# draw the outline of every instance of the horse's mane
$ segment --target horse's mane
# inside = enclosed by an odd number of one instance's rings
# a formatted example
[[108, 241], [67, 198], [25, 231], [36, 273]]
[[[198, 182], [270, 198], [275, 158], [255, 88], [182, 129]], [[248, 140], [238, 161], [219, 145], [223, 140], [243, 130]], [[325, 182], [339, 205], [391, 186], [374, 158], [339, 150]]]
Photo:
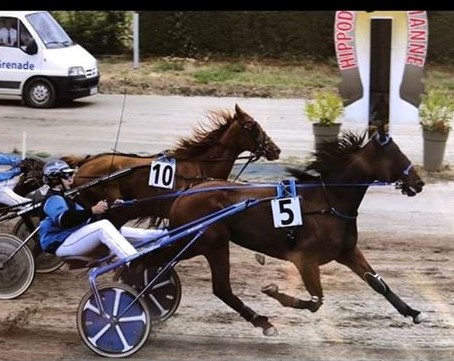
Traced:
[[339, 172], [346, 167], [351, 160], [351, 156], [357, 152], [363, 145], [366, 136], [366, 132], [360, 134], [356, 134], [350, 131], [343, 131], [337, 142], [327, 142], [320, 144], [317, 150], [313, 153], [314, 159], [303, 169], [289, 167], [285, 170], [300, 181], [309, 180], [313, 180], [317, 178], [313, 173], [317, 173], [323, 176], [333, 173]]
[[42, 159], [35, 157], [31, 156], [23, 159], [21, 163], [25, 164], [23, 165], [31, 164], [39, 166], [43, 166], [45, 165], [45, 161], [41, 160]]
[[203, 124], [199, 122], [199, 128], [194, 130], [192, 137], [182, 137], [177, 142], [177, 147], [170, 150], [168, 154], [169, 156], [174, 157], [185, 158], [197, 156], [204, 153], [207, 147], [209, 147], [218, 142], [221, 136], [234, 120], [234, 115], [225, 110], [221, 110], [209, 112], [207, 116], [210, 124]]

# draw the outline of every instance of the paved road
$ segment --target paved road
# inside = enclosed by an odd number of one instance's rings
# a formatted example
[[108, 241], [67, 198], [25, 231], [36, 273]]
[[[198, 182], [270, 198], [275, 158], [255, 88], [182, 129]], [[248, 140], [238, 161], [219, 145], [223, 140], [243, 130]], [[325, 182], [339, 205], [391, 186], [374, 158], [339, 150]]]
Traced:
[[[220, 109], [234, 110], [235, 102], [255, 118], [282, 149], [281, 159], [285, 161], [308, 156], [313, 147], [313, 138], [311, 126], [303, 113], [303, 99], [230, 98], [127, 95], [126, 100], [123, 95], [99, 95], [74, 102], [71, 107], [43, 110], [22, 107], [18, 101], [0, 100], [0, 127], [2, 131], [0, 151], [5, 152], [22, 149], [22, 134], [26, 131], [26, 148], [29, 153], [45, 152], [53, 154], [84, 153], [97, 153], [115, 149], [125, 152], [140, 152], [155, 153], [174, 146], [179, 136], [189, 136], [193, 127], [206, 119], [206, 111]], [[404, 125], [391, 125], [391, 133], [404, 152], [417, 164], [422, 164], [422, 140], [421, 131], [418, 124]], [[454, 137], [449, 137], [445, 161], [454, 164]], [[365, 125], [350, 122], [344, 118], [343, 129], [360, 130], [365, 129]], [[118, 133], [118, 142], [115, 146]]]

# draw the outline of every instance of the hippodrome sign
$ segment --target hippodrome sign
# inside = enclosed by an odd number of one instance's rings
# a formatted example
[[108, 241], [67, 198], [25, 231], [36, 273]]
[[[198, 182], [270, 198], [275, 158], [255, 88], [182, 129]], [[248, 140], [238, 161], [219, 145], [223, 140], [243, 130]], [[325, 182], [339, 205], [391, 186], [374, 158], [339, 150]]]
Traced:
[[418, 124], [418, 109], [421, 94], [424, 90], [424, 86], [421, 81], [428, 47], [428, 24], [426, 11], [337, 11], [335, 17], [334, 34], [336, 55], [342, 78], [339, 88], [340, 93], [344, 100], [346, 118], [360, 123], [366, 127], [374, 120], [385, 121], [392, 129], [392, 124], [404, 122]]

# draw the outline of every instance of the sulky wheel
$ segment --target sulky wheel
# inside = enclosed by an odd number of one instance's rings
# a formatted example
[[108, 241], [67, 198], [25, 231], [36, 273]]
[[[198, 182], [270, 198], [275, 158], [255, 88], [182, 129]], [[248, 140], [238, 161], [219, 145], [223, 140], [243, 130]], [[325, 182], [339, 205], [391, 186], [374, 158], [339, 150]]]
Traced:
[[[37, 273], [49, 273], [54, 271], [60, 268], [64, 263], [62, 259], [55, 255], [42, 251], [39, 242], [39, 235], [35, 233], [34, 237], [27, 242], [27, 245], [35, 256], [36, 270]], [[15, 226], [13, 230], [13, 234], [19, 238], [24, 240], [29, 236], [30, 232], [23, 219], [19, 219]], [[31, 217], [31, 220], [36, 227], [39, 223], [39, 217]]]
[[[20, 247], [22, 242], [21, 240], [14, 236], [7, 234], [0, 234], [0, 299], [13, 299], [18, 297], [27, 291], [34, 279], [35, 271], [35, 263], [30, 249], [25, 246]], [[10, 257], [18, 248], [19, 250], [11, 259]]]
[[79, 305], [77, 315], [77, 325], [80, 336], [86, 345], [97, 354], [103, 356], [117, 358], [130, 356], [139, 350], [143, 345], [147, 339], [151, 330], [151, 321], [149, 309], [144, 299], [140, 298], [134, 301], [137, 295], [137, 291], [125, 284], [121, 283], [104, 284], [98, 288], [103, 310], [97, 304], [94, 292], [91, 290], [84, 296]]
[[[157, 281], [155, 285], [148, 289], [145, 294], [147, 302], [149, 306], [152, 320], [153, 323], [163, 322], [173, 315], [177, 309], [181, 300], [181, 283], [177, 272], [172, 268], [171, 270], [162, 275]], [[149, 266], [143, 270], [143, 284], [148, 284], [155, 276], [160, 269], [155, 266]]]
[[[163, 322], [173, 315], [177, 309], [181, 300], [182, 291], [181, 290], [181, 283], [177, 272], [172, 268], [171, 270], [161, 275], [154, 285], [146, 290], [144, 294], [144, 298], [149, 306], [152, 322], [155, 323]], [[147, 266], [141, 271], [135, 270], [133, 278], [127, 273], [121, 276], [122, 281], [131, 286], [139, 292], [143, 290], [144, 286], [149, 284], [153, 280], [157, 273], [163, 267]]]

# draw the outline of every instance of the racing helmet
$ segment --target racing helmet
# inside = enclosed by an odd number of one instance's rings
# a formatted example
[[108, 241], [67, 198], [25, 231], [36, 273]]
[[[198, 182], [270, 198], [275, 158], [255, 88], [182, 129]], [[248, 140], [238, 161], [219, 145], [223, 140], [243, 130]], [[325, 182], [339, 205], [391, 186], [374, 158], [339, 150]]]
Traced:
[[74, 169], [70, 168], [66, 162], [62, 160], [54, 160], [56, 161], [51, 161], [45, 164], [43, 168], [43, 179], [45, 183], [51, 186], [55, 185], [60, 184], [62, 179], [67, 179], [74, 174]]

